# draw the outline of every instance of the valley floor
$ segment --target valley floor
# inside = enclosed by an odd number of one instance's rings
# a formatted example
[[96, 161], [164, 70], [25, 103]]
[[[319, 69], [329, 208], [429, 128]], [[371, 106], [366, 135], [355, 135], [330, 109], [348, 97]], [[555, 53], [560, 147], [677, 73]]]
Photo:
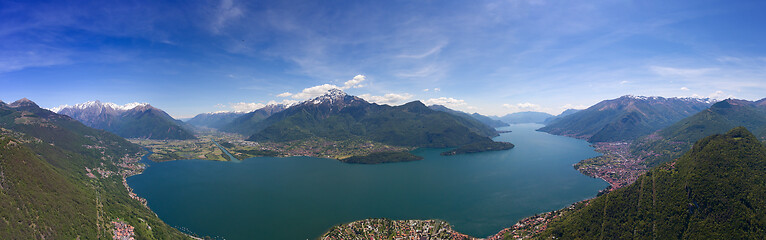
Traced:
[[141, 139], [130, 139], [130, 141], [145, 147], [154, 152], [149, 158], [154, 161], [164, 161], [194, 159], [221, 161], [228, 161], [228, 156], [215, 145], [214, 140], [220, 144], [235, 157], [241, 160], [253, 157], [280, 157], [303, 156], [337, 159], [341, 160], [353, 156], [365, 156], [372, 153], [387, 152], [408, 152], [414, 148], [392, 146], [370, 141], [353, 139], [341, 141], [334, 141], [318, 138], [285, 142], [257, 142], [245, 141], [242, 135], [218, 132], [210, 132], [198, 136], [198, 139], [184, 140], [163, 140]]

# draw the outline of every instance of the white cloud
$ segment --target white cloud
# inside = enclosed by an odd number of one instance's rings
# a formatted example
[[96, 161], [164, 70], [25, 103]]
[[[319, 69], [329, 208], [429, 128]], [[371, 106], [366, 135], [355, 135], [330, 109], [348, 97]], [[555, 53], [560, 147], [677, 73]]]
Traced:
[[455, 109], [456, 108], [468, 108], [467, 104], [464, 100], [452, 98], [442, 97], [438, 97], [440, 98], [432, 98], [424, 101], [424, 104], [429, 105], [442, 105], [451, 108]]
[[354, 78], [345, 82], [343, 88], [341, 89], [358, 88], [363, 87], [363, 85], [361, 85], [362, 82], [366, 80], [366, 76], [362, 75], [356, 75]]
[[231, 103], [229, 107], [233, 110], [239, 112], [250, 112], [264, 107], [267, 104], [259, 103], [252, 103], [241, 102], [237, 103]]
[[689, 91], [690, 89], [686, 87], [681, 87], [680, 90], [685, 91]]
[[427, 88], [422, 91], [427, 92], [430, 90]]
[[400, 103], [413, 97], [413, 95], [406, 93], [400, 94], [390, 93], [389, 93], [382, 96], [373, 96], [369, 94], [363, 94], [358, 97], [360, 97], [370, 102], [372, 102], [380, 104], [385, 104], [394, 105]]
[[333, 89], [341, 89], [343, 90], [353, 88], [359, 88], [364, 86], [360, 84], [366, 80], [366, 76], [362, 75], [356, 75], [353, 79], [346, 81], [343, 86], [339, 86], [332, 84], [325, 84], [311, 87], [303, 89], [300, 93], [292, 94], [288, 92], [283, 93], [276, 96], [283, 97], [292, 96], [292, 98], [301, 100], [314, 98], [325, 94], [328, 90]]
[[725, 93], [724, 91], [718, 90], [714, 92], [705, 96], [700, 95], [696, 94], [692, 94], [692, 97], [701, 98], [708, 98], [720, 100], [730, 98], [736, 98], [734, 95]]
[[330, 84], [322, 84], [324, 85], [320, 85], [308, 88], [303, 89], [300, 93], [293, 94], [291, 98], [298, 99], [308, 99], [320, 96], [326, 93], [328, 90], [337, 88], [340, 89], [338, 86]]
[[630, 82], [628, 81], [624, 80], [619, 83], [621, 84], [626, 84]]
[[667, 67], [655, 66], [651, 66], [650, 69], [653, 72], [662, 76], [672, 76], [691, 77], [695, 77], [703, 75], [719, 69], [715, 68], [677, 68]]
[[564, 110], [569, 109], [585, 109], [589, 107], [585, 105], [576, 105], [570, 104], [566, 104], [560, 107]]
[[[250, 103], [242, 102], [234, 103], [230, 103], [228, 107], [233, 111], [238, 112], [251, 112], [264, 107], [268, 105], [283, 104], [289, 106], [296, 104], [299, 101], [286, 99], [278, 102], [273, 100], [266, 103], [267, 104], [261, 103]], [[225, 106], [222, 104], [217, 104], [215, 108], [221, 108]], [[222, 110], [218, 112], [223, 112]]]
[[511, 109], [510, 113], [516, 112], [529, 111], [547, 112], [547, 109], [544, 108], [539, 105], [527, 102], [523, 103], [513, 104], [503, 104], [502, 106], [507, 109]]
[[438, 88], [434, 88], [433, 90], [434, 92], [438, 92], [442, 89]]
[[278, 102], [273, 100], [269, 101], [266, 105], [270, 105], [281, 104], [289, 106], [299, 103], [299, 101], [295, 100], [284, 99], [284, 100]]

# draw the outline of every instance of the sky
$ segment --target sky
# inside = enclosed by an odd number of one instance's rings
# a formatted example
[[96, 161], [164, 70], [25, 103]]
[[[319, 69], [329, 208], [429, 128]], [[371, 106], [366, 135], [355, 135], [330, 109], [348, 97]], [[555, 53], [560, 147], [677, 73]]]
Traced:
[[178, 118], [187, 118], [203, 112], [252, 110], [270, 103], [288, 103], [308, 99], [334, 87], [376, 103], [396, 105], [416, 100], [473, 113], [500, 115], [523, 111], [539, 111], [557, 114], [568, 108], [585, 108], [600, 101], [625, 95], [758, 99], [766, 96], [766, 1], [653, 1], [602, 0], [582, 1], [514, 0], [494, 1], [243, 1], [239, 0], [181, 1], [0, 1], [0, 100], [10, 102], [26, 97], [47, 108], [95, 100], [118, 103], [147, 102]]

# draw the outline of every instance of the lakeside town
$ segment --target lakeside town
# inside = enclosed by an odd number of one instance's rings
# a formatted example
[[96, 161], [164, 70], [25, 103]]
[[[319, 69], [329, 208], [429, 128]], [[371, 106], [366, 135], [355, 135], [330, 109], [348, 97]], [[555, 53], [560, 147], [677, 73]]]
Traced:
[[629, 147], [631, 143], [625, 142], [602, 142], [593, 144], [595, 151], [603, 154], [602, 156], [586, 159], [575, 164], [573, 167], [585, 175], [602, 179], [611, 185], [608, 191], [615, 190], [633, 183], [638, 177], [648, 171], [648, 167], [642, 162], [642, 160], [631, 155]]

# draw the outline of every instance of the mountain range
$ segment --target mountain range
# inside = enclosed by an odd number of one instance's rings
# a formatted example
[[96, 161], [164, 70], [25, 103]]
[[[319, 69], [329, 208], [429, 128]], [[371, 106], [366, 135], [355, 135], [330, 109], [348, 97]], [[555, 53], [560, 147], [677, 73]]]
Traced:
[[487, 116], [482, 115], [477, 113], [469, 114], [465, 112], [454, 110], [442, 105], [430, 105], [429, 108], [436, 111], [446, 112], [454, 115], [468, 119], [473, 119], [478, 121], [481, 123], [494, 128], [509, 126], [509, 124], [499, 120], [493, 119]]
[[247, 114], [243, 112], [213, 112], [211, 113], [201, 113], [186, 121], [187, 124], [189, 124], [200, 127], [204, 127], [218, 129], [230, 123], [235, 119], [241, 116]]
[[631, 146], [632, 155], [640, 156], [650, 166], [669, 161], [678, 157], [692, 146], [692, 144], [706, 136], [725, 133], [729, 129], [739, 126], [743, 126], [753, 133], [760, 141], [766, 141], [766, 98], [758, 101], [751, 101], [735, 99], [727, 99], [714, 104], [709, 108], [691, 116], [683, 119], [651, 135], [641, 138]]
[[257, 129], [259, 129], [259, 123], [274, 114], [281, 111], [286, 109], [291, 106], [283, 104], [271, 104], [264, 107], [248, 113], [244, 114], [233, 119], [219, 128], [221, 130], [231, 132], [239, 133], [244, 135], [249, 136], [257, 132]]
[[[265, 119], [256, 123], [254, 127], [246, 130], [256, 132], [247, 139], [253, 141], [269, 141], [280, 142], [307, 139], [316, 137], [332, 140], [354, 139], [355, 138], [374, 141], [397, 146], [426, 147], [455, 147], [478, 142], [494, 142], [489, 138], [498, 135], [494, 129], [472, 118], [460, 117], [445, 112], [435, 111], [427, 107], [423, 103], [416, 101], [399, 106], [380, 105], [368, 102], [358, 97], [349, 95], [338, 89], [333, 89], [323, 95], [290, 107], [282, 111], [277, 112]], [[246, 131], [241, 129], [237, 132]]]
[[547, 125], [556, 120], [566, 116], [571, 115], [580, 111], [582, 110], [580, 109], [566, 109], [566, 110], [561, 113], [561, 114], [547, 118], [548, 119], [545, 119], [543, 123]]
[[118, 218], [135, 227], [135, 234], [146, 239], [184, 239], [185, 235], [161, 221], [151, 210], [130, 198], [119, 172], [127, 169], [118, 166], [128, 159], [141, 157], [141, 148], [112, 133], [88, 127], [70, 117], [42, 109], [29, 99], [22, 99], [10, 104], [0, 103], [0, 219], [0, 239], [91, 239], [110, 238], [112, 234], [111, 221]]
[[711, 106], [714, 102], [710, 99], [688, 98], [670, 98], [633, 96], [628, 95], [615, 99], [602, 101], [588, 108], [552, 121], [548, 125], [538, 130], [553, 134], [569, 136], [588, 140], [590, 142], [602, 142], [631, 140], [644, 136], [671, 125], [680, 120], [697, 113]]
[[63, 106], [58, 108], [52, 109], [58, 113], [69, 116], [91, 127], [105, 130], [126, 138], [169, 139], [196, 139], [193, 133], [185, 128], [183, 122], [174, 119], [165, 112], [150, 105], [145, 103], [134, 103], [123, 105], [119, 105], [112, 103], [103, 103], [99, 101], [92, 101], [71, 106]]
[[530, 123], [544, 123], [546, 119], [550, 118], [555, 116], [550, 114], [542, 112], [527, 111], [523, 112], [518, 112], [505, 115], [501, 117], [495, 117], [499, 120], [509, 124]]
[[706, 137], [698, 141], [693, 148], [676, 161], [658, 166], [637, 179], [633, 184], [601, 196], [589, 201], [587, 205], [580, 204], [581, 209], [553, 220], [539, 238], [544, 239], [742, 239], [762, 239], [766, 237], [766, 148], [753, 134], [743, 127], [738, 127], [724, 134]]

